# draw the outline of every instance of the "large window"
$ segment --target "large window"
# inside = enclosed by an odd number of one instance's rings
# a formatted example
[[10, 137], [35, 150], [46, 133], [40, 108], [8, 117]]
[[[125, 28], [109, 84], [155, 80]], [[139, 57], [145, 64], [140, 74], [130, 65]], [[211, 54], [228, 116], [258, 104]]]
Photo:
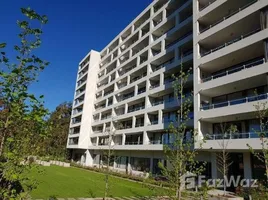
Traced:
[[131, 157], [130, 161], [132, 169], [133, 170], [138, 171], [149, 172], [150, 170], [150, 158], [139, 158]]

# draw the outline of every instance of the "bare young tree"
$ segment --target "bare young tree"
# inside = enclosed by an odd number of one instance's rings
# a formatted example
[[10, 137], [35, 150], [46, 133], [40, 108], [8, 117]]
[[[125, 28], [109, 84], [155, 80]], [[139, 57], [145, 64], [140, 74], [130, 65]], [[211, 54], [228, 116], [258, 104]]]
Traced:
[[[164, 151], [166, 159], [169, 165], [165, 166], [161, 163], [159, 163], [159, 166], [163, 175], [167, 178], [170, 188], [169, 197], [175, 199], [182, 200], [182, 192], [184, 188], [185, 184], [185, 176], [191, 174], [197, 174], [204, 170], [202, 165], [198, 167], [198, 161], [195, 159], [198, 153], [198, 150], [203, 147], [200, 143], [200, 148], [194, 148], [195, 141], [196, 135], [196, 131], [188, 127], [189, 116], [192, 108], [192, 103], [191, 96], [185, 94], [185, 86], [191, 73], [191, 69], [185, 70], [184, 71], [182, 63], [181, 63], [179, 76], [173, 76], [174, 80], [173, 85], [174, 95], [177, 100], [179, 107], [177, 114], [178, 121], [175, 124], [171, 123], [168, 128], [167, 131], [172, 139], [170, 143], [164, 145]], [[175, 196], [173, 195], [175, 190]]]
[[224, 195], [226, 195], [227, 182], [229, 169], [233, 162], [231, 161], [230, 154], [228, 150], [228, 146], [231, 138], [233, 134], [237, 133], [237, 127], [234, 125], [230, 125], [229, 127], [226, 123], [222, 123], [220, 124], [221, 134], [221, 138], [218, 142], [218, 144], [221, 150], [221, 152], [217, 153], [216, 158], [217, 156], [217, 167], [218, 171], [222, 174], [223, 178]]
[[268, 127], [268, 119], [267, 121], [268, 113], [268, 109], [267, 104], [268, 102], [267, 101], [265, 102], [259, 102], [256, 104], [254, 106], [256, 110], [256, 116], [259, 121], [259, 130], [254, 130], [255, 133], [259, 136], [261, 144], [261, 150], [259, 151], [254, 150], [248, 143], [247, 145], [251, 152], [259, 161], [263, 162], [265, 166], [265, 171], [266, 181], [268, 184], [268, 137], [267, 139], [268, 133], [267, 129]]

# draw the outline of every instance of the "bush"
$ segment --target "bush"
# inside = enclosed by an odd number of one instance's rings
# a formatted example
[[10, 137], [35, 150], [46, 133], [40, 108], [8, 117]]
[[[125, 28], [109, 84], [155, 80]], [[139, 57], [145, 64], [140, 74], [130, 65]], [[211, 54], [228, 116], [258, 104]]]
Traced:
[[[162, 187], [170, 187], [170, 186], [167, 182], [161, 181], [157, 181], [153, 179], [149, 178], [144, 181], [145, 179], [141, 177], [130, 175], [132, 174], [120, 173], [112, 171], [109, 171], [110, 175], [122, 178], [130, 179], [131, 180], [144, 183], [145, 182], [146, 184], [150, 184]], [[76, 163], [72, 162], [71, 161], [71, 166], [85, 169], [91, 171], [102, 173], [105, 173], [106, 171], [105, 169], [96, 167], [86, 167]]]

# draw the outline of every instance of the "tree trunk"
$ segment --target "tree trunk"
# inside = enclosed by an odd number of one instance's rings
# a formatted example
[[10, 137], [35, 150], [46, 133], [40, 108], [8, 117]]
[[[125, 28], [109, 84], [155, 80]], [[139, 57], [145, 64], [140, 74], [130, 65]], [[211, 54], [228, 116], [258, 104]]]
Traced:
[[1, 139], [0, 148], [0, 158], [3, 154], [4, 150], [4, 145], [6, 137], [6, 135], [4, 132]]

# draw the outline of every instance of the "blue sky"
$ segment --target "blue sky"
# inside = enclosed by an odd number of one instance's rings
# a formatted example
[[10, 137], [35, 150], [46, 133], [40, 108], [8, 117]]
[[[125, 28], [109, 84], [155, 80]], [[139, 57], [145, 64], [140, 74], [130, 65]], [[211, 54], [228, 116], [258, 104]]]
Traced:
[[45, 94], [46, 107], [52, 110], [59, 104], [65, 101], [72, 101], [74, 90], [78, 64], [81, 59], [92, 49], [100, 51], [120, 32], [148, 5], [153, 1], [151, 0], [133, 0], [129, 1], [123, 0], [66, 0], [25, 0], [21, 1], [17, 0], [10, 0], [1, 2], [1, 8], [0, 17], [1, 21], [0, 42], [6, 42], [8, 45], [7, 49], [12, 48], [14, 44], [19, 42], [17, 35], [18, 29], [16, 25], [16, 21], [22, 18], [20, 12], [20, 8], [29, 6], [41, 14], [46, 14], [49, 19], [49, 23], [45, 26], [41, 50], [40, 48], [37, 53], [40, 57], [50, 62], [49, 67], [39, 76], [39, 82], [31, 86], [31, 92], [37, 95]]

